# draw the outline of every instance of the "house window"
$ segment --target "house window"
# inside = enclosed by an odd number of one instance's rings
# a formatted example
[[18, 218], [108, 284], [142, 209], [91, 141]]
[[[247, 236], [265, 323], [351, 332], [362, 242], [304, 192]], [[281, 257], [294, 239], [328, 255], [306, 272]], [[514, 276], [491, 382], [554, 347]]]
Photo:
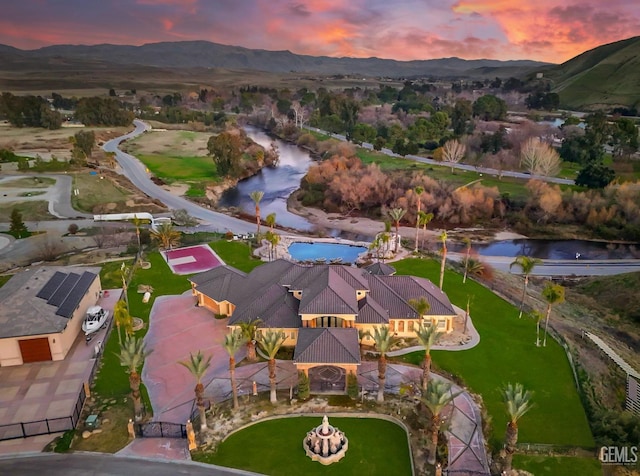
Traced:
[[293, 330], [290, 334], [290, 338], [293, 340], [294, 339], [296, 339], [296, 332], [294, 331]]
[[391, 332], [395, 332], [395, 321], [390, 321], [389, 324], [389, 328]]
[[438, 329], [444, 329], [446, 326], [446, 321], [444, 320], [439, 320], [437, 324]]
[[398, 324], [398, 332], [404, 332], [404, 321], [399, 321]]
[[413, 332], [414, 330], [414, 323], [413, 321], [409, 321], [407, 325], [407, 328], [408, 332]]
[[316, 318], [316, 326], [325, 328], [330, 327], [343, 327], [342, 321], [343, 323], [343, 318], [338, 318], [335, 316], [324, 316]]

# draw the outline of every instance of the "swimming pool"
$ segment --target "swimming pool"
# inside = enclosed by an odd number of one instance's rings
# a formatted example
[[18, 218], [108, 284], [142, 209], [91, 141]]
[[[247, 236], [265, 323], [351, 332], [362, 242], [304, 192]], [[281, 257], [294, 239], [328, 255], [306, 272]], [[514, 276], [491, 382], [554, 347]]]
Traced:
[[354, 263], [360, 254], [367, 251], [367, 247], [336, 243], [316, 243], [294, 242], [288, 247], [288, 251], [293, 260], [300, 261], [314, 261], [322, 259], [328, 261], [326, 262], [340, 260], [344, 263]]

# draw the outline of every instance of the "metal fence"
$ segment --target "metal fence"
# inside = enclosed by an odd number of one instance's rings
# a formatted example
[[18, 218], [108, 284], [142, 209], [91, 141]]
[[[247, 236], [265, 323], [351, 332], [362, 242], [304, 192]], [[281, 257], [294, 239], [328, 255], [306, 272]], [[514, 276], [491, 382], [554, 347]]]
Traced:
[[152, 421], [153, 422], [141, 423], [137, 423], [134, 425], [135, 431], [137, 437], [169, 438], [187, 438], [186, 425], [176, 423]]
[[0, 441], [64, 432], [75, 428], [79, 420], [86, 397], [84, 386], [83, 386], [74, 407], [73, 414], [65, 417], [38, 420], [26, 422], [22, 422], [0, 426]]

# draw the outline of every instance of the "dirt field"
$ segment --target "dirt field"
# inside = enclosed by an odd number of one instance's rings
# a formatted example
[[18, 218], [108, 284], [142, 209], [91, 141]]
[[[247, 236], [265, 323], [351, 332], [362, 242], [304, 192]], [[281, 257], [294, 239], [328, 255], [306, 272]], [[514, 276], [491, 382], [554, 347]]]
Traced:
[[71, 157], [71, 144], [69, 140], [75, 133], [81, 130], [94, 131], [97, 142], [105, 140], [122, 135], [128, 132], [130, 128], [118, 127], [103, 128], [89, 127], [65, 127], [55, 130], [50, 130], [39, 128], [16, 128], [3, 125], [0, 129], [0, 149], [9, 149], [18, 155], [22, 154], [32, 156], [39, 154], [42, 158], [47, 159], [53, 155], [61, 159], [67, 159]]
[[208, 155], [207, 142], [213, 133], [194, 132], [183, 130], [167, 130], [165, 131], [153, 131], [149, 133], [143, 134], [132, 140], [127, 142], [126, 149], [135, 154], [149, 154], [200, 157]]

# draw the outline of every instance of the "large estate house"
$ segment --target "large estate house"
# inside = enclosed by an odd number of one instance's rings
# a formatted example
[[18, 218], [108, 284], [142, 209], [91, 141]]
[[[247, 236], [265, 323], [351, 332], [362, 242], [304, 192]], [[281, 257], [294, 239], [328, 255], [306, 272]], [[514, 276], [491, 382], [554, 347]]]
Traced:
[[[190, 278], [192, 290], [198, 304], [217, 314], [229, 316], [228, 325], [232, 328], [259, 318], [259, 332], [263, 329], [281, 330], [286, 334], [285, 346], [295, 346], [294, 359], [297, 369], [307, 372], [312, 368], [324, 366], [338, 367], [347, 372], [355, 371], [360, 362], [359, 331], [374, 331], [375, 327], [386, 325], [399, 337], [410, 338], [415, 336], [414, 330], [421, 322], [435, 325], [442, 332], [451, 332], [456, 313], [446, 294], [427, 279], [411, 276], [396, 276], [391, 266], [375, 264], [366, 269], [340, 265], [303, 265], [283, 260], [277, 260], [260, 266], [247, 274], [228, 266], [218, 267]], [[409, 301], [424, 298], [431, 304], [425, 315], [419, 315]], [[364, 343], [373, 343], [371, 337], [365, 337]]]

